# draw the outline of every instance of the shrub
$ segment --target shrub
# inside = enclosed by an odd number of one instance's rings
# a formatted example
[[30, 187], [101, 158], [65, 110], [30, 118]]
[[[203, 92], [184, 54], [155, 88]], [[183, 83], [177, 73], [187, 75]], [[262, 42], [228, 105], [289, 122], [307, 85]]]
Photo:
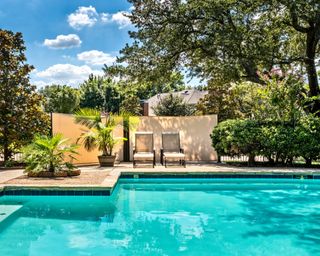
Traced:
[[249, 163], [255, 162], [254, 161], [255, 156], [259, 154], [261, 150], [261, 132], [257, 122], [250, 120], [229, 120], [222, 122], [216, 127], [214, 129], [211, 135], [212, 145], [215, 149], [219, 155], [238, 156], [243, 155], [247, 155], [249, 158]]
[[301, 157], [305, 159], [307, 165], [311, 165], [312, 161], [320, 158], [320, 119], [311, 115], [302, 117], [294, 126], [292, 123], [268, 122], [262, 122], [251, 120], [228, 120], [220, 123], [213, 130], [211, 135], [212, 145], [216, 150], [219, 155], [237, 156], [244, 155], [249, 156], [249, 163], [254, 162], [254, 156], [259, 155], [266, 157], [271, 162], [286, 164], [292, 164], [294, 157]]
[[280, 163], [287, 164], [292, 163], [294, 157], [298, 156], [296, 140], [296, 132], [295, 128], [287, 124], [283, 124], [268, 122], [270, 123], [260, 124], [261, 134], [261, 155], [269, 159], [270, 162]]
[[[61, 134], [57, 134], [52, 137], [44, 136], [36, 136], [31, 144], [23, 148], [23, 152], [24, 160], [26, 164], [26, 173], [37, 173], [45, 171], [54, 172], [65, 170], [69, 171], [73, 169], [74, 167], [71, 162], [74, 158], [73, 155], [77, 154], [76, 147], [77, 149], [77, 145], [73, 144], [70, 145], [66, 143], [68, 139], [64, 139]], [[68, 157], [71, 160], [67, 161], [64, 159]]]
[[156, 116], [190, 116], [195, 114], [195, 107], [186, 103], [183, 99], [183, 98], [177, 95], [170, 94], [166, 96], [159, 102], [159, 104], [152, 108]]
[[311, 115], [300, 119], [296, 132], [296, 144], [298, 147], [297, 152], [298, 150], [298, 155], [304, 158], [307, 164], [307, 165], [311, 165], [312, 161], [320, 158], [320, 119]]

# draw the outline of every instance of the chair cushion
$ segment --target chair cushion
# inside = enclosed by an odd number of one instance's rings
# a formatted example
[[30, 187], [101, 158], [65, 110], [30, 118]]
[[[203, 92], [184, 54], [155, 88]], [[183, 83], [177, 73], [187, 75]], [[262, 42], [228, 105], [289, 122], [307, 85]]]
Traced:
[[134, 160], [153, 160], [154, 158], [154, 154], [149, 152], [137, 152], [139, 153], [135, 153], [133, 156]]
[[165, 158], [168, 159], [179, 159], [177, 160], [183, 159], [185, 158], [185, 154], [177, 152], [165, 152], [164, 155]]

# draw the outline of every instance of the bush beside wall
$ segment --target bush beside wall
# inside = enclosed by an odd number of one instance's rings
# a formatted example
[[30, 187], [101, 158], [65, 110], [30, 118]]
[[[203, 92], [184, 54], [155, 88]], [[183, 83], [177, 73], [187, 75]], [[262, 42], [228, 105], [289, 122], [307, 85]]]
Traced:
[[253, 164], [255, 156], [264, 156], [272, 163], [289, 165], [292, 164], [294, 158], [300, 157], [304, 158], [307, 165], [311, 165], [312, 161], [320, 158], [320, 119], [312, 116], [305, 116], [295, 123], [273, 122], [264, 122], [253, 120], [229, 120], [219, 123], [213, 130], [211, 135], [212, 145], [219, 155], [236, 156], [246, 155], [249, 159], [249, 164]]

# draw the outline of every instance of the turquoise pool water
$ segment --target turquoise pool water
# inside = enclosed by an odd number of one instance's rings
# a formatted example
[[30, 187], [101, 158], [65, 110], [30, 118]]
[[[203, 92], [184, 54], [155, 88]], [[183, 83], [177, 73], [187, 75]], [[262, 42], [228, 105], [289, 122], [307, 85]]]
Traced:
[[196, 255], [274, 255], [289, 256], [320, 255], [320, 183], [316, 181], [302, 180], [238, 180], [234, 179], [216, 180], [149, 180], [122, 180], [111, 197], [51, 196], [0, 196], [0, 255], [6, 256], [25, 255], [35, 256], [48, 255]]

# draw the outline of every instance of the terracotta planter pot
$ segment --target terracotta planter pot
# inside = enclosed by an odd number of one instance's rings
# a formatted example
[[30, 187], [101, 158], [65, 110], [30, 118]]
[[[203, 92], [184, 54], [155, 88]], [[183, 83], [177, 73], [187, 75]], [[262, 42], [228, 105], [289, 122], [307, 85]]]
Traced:
[[114, 155], [112, 156], [98, 156], [99, 162], [101, 167], [113, 167], [114, 165], [116, 156]]

